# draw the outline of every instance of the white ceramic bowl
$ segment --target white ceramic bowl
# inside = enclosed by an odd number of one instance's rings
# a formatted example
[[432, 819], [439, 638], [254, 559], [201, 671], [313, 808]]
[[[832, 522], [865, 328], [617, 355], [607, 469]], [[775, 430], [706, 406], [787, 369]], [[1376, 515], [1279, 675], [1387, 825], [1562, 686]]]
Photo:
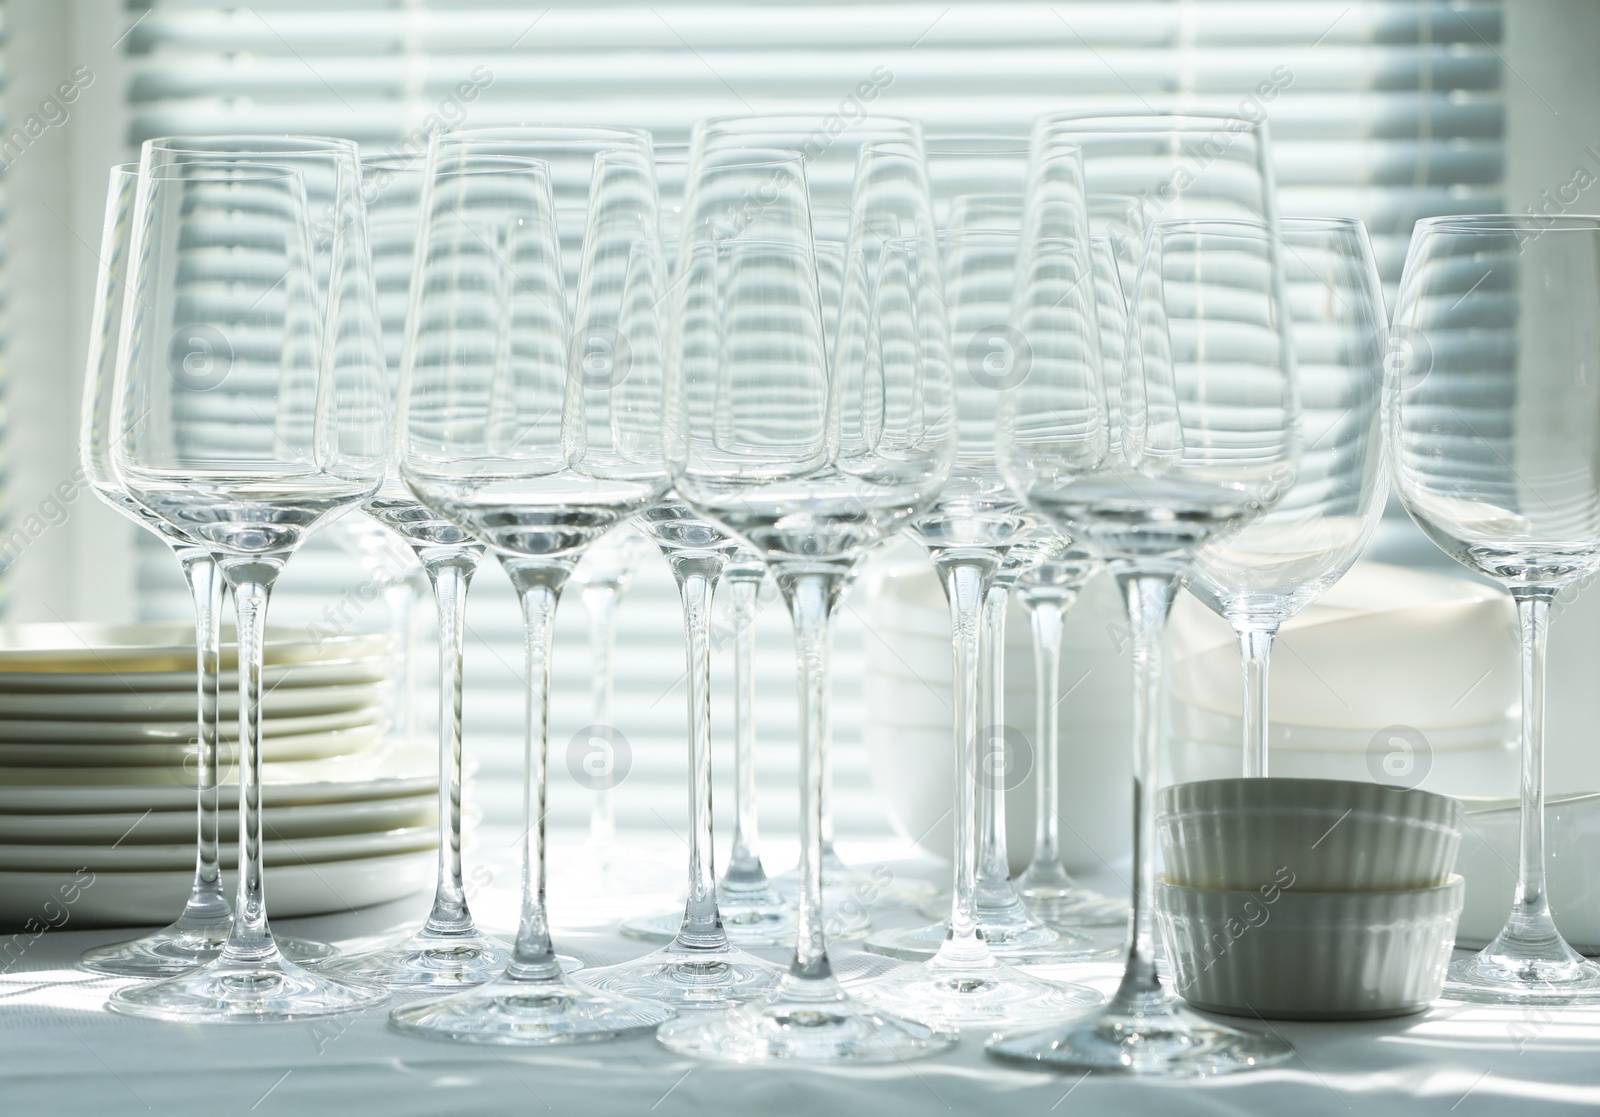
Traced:
[[1451, 875], [1460, 841], [1462, 808], [1459, 801], [1428, 792], [1355, 781], [1232, 778], [1171, 785], [1157, 792], [1157, 826], [1167, 879], [1183, 886], [1226, 890], [1253, 889], [1292, 877], [1301, 890], [1321, 892], [1402, 890], [1433, 886]]
[[1312, 892], [1299, 890], [1298, 882], [1250, 891], [1198, 889], [1158, 881], [1154, 900], [1176, 991], [1195, 1007], [1215, 1012], [1280, 1019], [1347, 1020], [1377, 1018], [1419, 1012], [1439, 996], [1466, 890], [1460, 876], [1428, 889], [1388, 892]]
[[[1559, 930], [1575, 948], [1587, 954], [1600, 954], [1600, 793], [1548, 798], [1545, 813], [1547, 891], [1553, 915]], [[1509, 914], [1519, 848], [1519, 803], [1514, 799], [1466, 801], [1463, 836], [1457, 866], [1468, 887], [1458, 934], [1458, 945], [1475, 949], [1485, 946], [1501, 930]]]

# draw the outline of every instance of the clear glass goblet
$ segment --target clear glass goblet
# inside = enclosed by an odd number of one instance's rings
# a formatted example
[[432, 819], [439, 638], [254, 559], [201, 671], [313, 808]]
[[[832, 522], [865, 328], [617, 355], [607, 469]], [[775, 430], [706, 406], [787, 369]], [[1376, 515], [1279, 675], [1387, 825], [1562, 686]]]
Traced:
[[[988, 1046], [991, 1055], [1030, 1066], [1173, 1077], [1216, 1075], [1255, 1067], [1289, 1057], [1290, 1048], [1272, 1034], [1215, 1022], [1177, 1005], [1156, 974], [1151, 903], [1155, 871], [1153, 795], [1162, 730], [1161, 631], [1178, 582], [1206, 538], [1271, 506], [1273, 481], [1296, 456], [1294, 375], [1274, 230], [1264, 222], [1158, 222], [1150, 227], [1139, 275], [1118, 411], [1119, 438], [1106, 429], [1110, 408], [1093, 337], [1094, 308], [1067, 296], [1091, 277], [1086, 216], [1067, 205], [1054, 215], [1051, 196], [1029, 199], [1027, 262], [1021, 270], [1015, 322], [1036, 349], [1048, 354], [1002, 404], [999, 451], [1005, 475], [1030, 504], [1104, 559], [1125, 594], [1134, 643], [1134, 862], [1131, 940], [1123, 979], [1107, 1007], [1064, 1030], [1003, 1037]], [[1048, 188], [1047, 175], [1074, 177], [1075, 151], [1067, 160], [1041, 159], [1034, 186]]]
[[1389, 444], [1396, 490], [1415, 521], [1441, 549], [1462, 564], [1503, 584], [1515, 600], [1520, 625], [1522, 672], [1521, 823], [1517, 879], [1506, 926], [1486, 948], [1451, 965], [1444, 994], [1455, 999], [1520, 1004], [1600, 1004], [1600, 963], [1579, 956], [1560, 934], [1550, 913], [1545, 870], [1544, 701], [1546, 643], [1552, 601], [1562, 588], [1600, 569], [1600, 288], [1600, 216], [1475, 215], [1424, 219], [1413, 231], [1385, 357]]
[[1389, 488], [1382, 433], [1382, 385], [1386, 313], [1376, 264], [1364, 225], [1355, 218], [1280, 219], [1279, 231], [1300, 384], [1300, 459], [1273, 509], [1236, 530], [1217, 533], [1200, 551], [1185, 583], [1190, 592], [1233, 626], [1239, 642], [1243, 672], [1243, 774], [1249, 778], [1268, 775], [1268, 677], [1270, 652], [1279, 627], [1339, 580], [1362, 553], [1382, 513]]
[[[558, 596], [587, 546], [660, 498], [665, 487], [660, 461], [660, 342], [651, 298], [623, 300], [630, 317], [609, 323], [591, 312], [586, 293], [611, 288], [617, 259], [588, 250], [606, 239], [584, 235], [614, 205], [627, 209], [652, 196], [649, 137], [620, 130], [504, 129], [492, 143], [438, 139], [431, 150], [399, 410], [401, 475], [419, 502], [493, 550], [519, 594], [524, 619], [527, 680], [525, 819], [521, 918], [509, 964], [496, 979], [450, 995], [406, 1004], [391, 1012], [392, 1025], [413, 1035], [493, 1045], [542, 1045], [603, 1040], [652, 1028], [674, 1015], [667, 1005], [597, 990], [565, 975], [553, 947], [546, 903], [545, 823], [551, 645]], [[585, 206], [559, 207], [545, 150], [571, 172], [580, 162], [593, 191]], [[615, 360], [591, 371], [589, 338], [627, 336], [635, 357], [625, 370]], [[584, 240], [574, 332], [565, 290], [562, 240]], [[646, 292], [654, 289], [659, 266], [646, 244], [622, 262]]]
[[[437, 515], [418, 502], [400, 479], [398, 460], [391, 453], [382, 487], [362, 505], [370, 521], [402, 538], [424, 570], [432, 588], [438, 622], [439, 688], [437, 739], [439, 771], [438, 808], [439, 845], [434, 900], [423, 926], [405, 939], [381, 949], [331, 963], [325, 970], [397, 988], [459, 988], [487, 981], [505, 969], [508, 947], [477, 929], [465, 893], [461, 855], [463, 782], [462, 693], [467, 593], [484, 548], [457, 525]], [[390, 399], [398, 395], [407, 312], [416, 264], [416, 251], [426, 178], [424, 166], [415, 158], [387, 156], [365, 162], [362, 169], [378, 309], [383, 330]]]
[[[114, 394], [113, 471], [129, 496], [185, 538], [214, 552], [238, 609], [240, 712], [239, 880], [233, 924], [220, 954], [205, 967], [113, 993], [110, 1007], [122, 1013], [189, 1022], [258, 1022], [333, 1014], [382, 1002], [383, 990], [302, 969], [282, 954], [268, 927], [262, 869], [261, 761], [263, 640], [270, 589], [291, 555], [319, 523], [362, 502], [381, 481], [386, 435], [382, 357], [360, 208], [337, 208], [332, 241], [342, 249], [337, 282], [320, 291], [312, 215], [300, 170], [238, 161], [164, 161], [149, 143], [143, 153], [129, 258], [135, 262], [128, 288]], [[188, 359], [198, 345], [211, 357], [203, 363]]]
[[[691, 175], [668, 357], [664, 434], [669, 473], [684, 502], [746, 543], [768, 563], [794, 619], [800, 687], [802, 891], [794, 959], [774, 994], [734, 1009], [682, 1018], [657, 1030], [659, 1041], [676, 1052], [738, 1063], [898, 1061], [936, 1053], [955, 1041], [951, 1034], [864, 1008], [839, 985], [828, 956], [823, 905], [822, 776], [829, 688], [828, 621], [848, 573], [866, 548], [898, 530], [932, 501], [950, 468], [955, 442], [948, 365], [939, 361], [944, 341], [929, 327], [938, 288], [930, 219], [898, 253], [864, 254], [860, 305], [841, 324], [840, 351], [859, 347], [882, 358], [867, 362], [839, 359], [830, 373], [820, 305], [804, 159], [799, 154], [741, 162], [736, 151], [726, 149], [695, 163]], [[901, 184], [916, 204], [921, 153], [906, 149]], [[737, 209], [738, 201], [760, 190], [764, 205]], [[724, 223], [731, 206], [741, 220]], [[924, 178], [920, 206], [928, 212]]]
[[[228, 937], [234, 915], [222, 887], [219, 859], [218, 788], [220, 614], [224, 584], [210, 550], [185, 539], [129, 496], [114, 473], [110, 452], [117, 436], [112, 406], [116, 363], [119, 359], [138, 163], [113, 171], [96, 306], [90, 374], [86, 377], [81, 455], [97, 495], [158, 533], [177, 551], [196, 605], [199, 714], [196, 755], [199, 784], [197, 871], [185, 912], [176, 924], [148, 936], [87, 951], [80, 962], [93, 971], [140, 977], [171, 976], [215, 960]], [[146, 158], [150, 164], [268, 162], [300, 172], [315, 234], [313, 271], [318, 302], [330, 324], [359, 312], [361, 300], [328, 298], [336, 263], [367, 250], [359, 235], [362, 198], [352, 186], [357, 172], [357, 146], [351, 141], [299, 136], [220, 136], [152, 139]], [[204, 388], [233, 357], [208, 330], [200, 330], [180, 341], [184, 370], [197, 388]], [[295, 961], [314, 962], [334, 956], [330, 945], [277, 935], [278, 950]], [[353, 273], [357, 282], [366, 272], [358, 266]]]

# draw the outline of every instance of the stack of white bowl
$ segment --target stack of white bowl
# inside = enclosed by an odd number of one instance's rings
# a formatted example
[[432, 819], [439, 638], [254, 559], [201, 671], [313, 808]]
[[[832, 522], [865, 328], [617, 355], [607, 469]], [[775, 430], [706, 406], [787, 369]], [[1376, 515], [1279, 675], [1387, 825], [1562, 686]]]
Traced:
[[[176, 625], [115, 626], [50, 624], [0, 628], [0, 925], [52, 920], [51, 911], [80, 926], [166, 922], [180, 909], [193, 877], [196, 852], [197, 699], [192, 631]], [[263, 759], [264, 855], [274, 914], [288, 916], [344, 910], [411, 894], [431, 880], [435, 833], [437, 777], [430, 750], [400, 746], [385, 740], [387, 643], [383, 637], [358, 636], [316, 639], [275, 631], [267, 639]], [[236, 654], [225, 646], [221, 687], [221, 857], [225, 870], [236, 866], [238, 723]]]
[[1440, 993], [1465, 895], [1462, 878], [1452, 872], [1463, 828], [1461, 804], [1450, 797], [1363, 782], [1324, 780], [1235, 778], [1172, 785], [1159, 791], [1157, 825], [1165, 868], [1154, 897], [1175, 987], [1194, 1006], [1217, 1012], [1290, 1019], [1366, 1019], [1421, 1011]]

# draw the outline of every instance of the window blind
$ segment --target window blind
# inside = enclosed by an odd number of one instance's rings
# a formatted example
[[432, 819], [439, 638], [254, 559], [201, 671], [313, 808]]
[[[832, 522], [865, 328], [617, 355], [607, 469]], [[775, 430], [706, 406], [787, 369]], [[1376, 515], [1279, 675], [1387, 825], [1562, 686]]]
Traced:
[[[430, 132], [458, 123], [572, 122], [650, 127], [660, 143], [683, 142], [696, 118], [757, 110], [849, 115], [866, 110], [919, 116], [932, 132], [1025, 134], [1036, 115], [1069, 107], [1125, 111], [1154, 107], [1216, 108], [1269, 119], [1284, 214], [1358, 215], [1369, 223], [1386, 285], [1396, 283], [1412, 223], [1423, 215], [1503, 209], [1502, 12], [1500, 2], [1182, 0], [1154, 3], [856, 3], [840, 0], [779, 3], [516, 3], [407, 0], [260, 0], [251, 7], [195, 0], [152, 0], [127, 7], [129, 145], [159, 134], [220, 132], [307, 132], [351, 136], [375, 151], [416, 149]], [[680, 827], [684, 812], [682, 634], [674, 589], [663, 562], [648, 563], [621, 609], [615, 724], [631, 745], [632, 771], [617, 792], [619, 825]], [[505, 577], [487, 562], [471, 593], [466, 747], [477, 760], [480, 803], [508, 817], [519, 797], [522, 656], [518, 613]], [[764, 826], [777, 833], [794, 829], [795, 717], [791, 635], [781, 604], [760, 616], [759, 759]], [[860, 743], [860, 665], [872, 639], [848, 602], [839, 622], [835, 679], [836, 811], [841, 833], [885, 833], [888, 825], [873, 800]], [[552, 821], [581, 824], [588, 800], [565, 771], [566, 741], [589, 720], [584, 611], [574, 591], [560, 609], [552, 718]], [[278, 620], [308, 622], [363, 577], [356, 561], [325, 541], [295, 559], [274, 602]], [[184, 616], [188, 606], [165, 548], [141, 537], [141, 608], [148, 617]], [[719, 816], [728, 809], [729, 651], [715, 656]], [[1375, 555], [1444, 560], [1399, 516], [1380, 529]], [[369, 607], [360, 622], [381, 628], [381, 604]]]

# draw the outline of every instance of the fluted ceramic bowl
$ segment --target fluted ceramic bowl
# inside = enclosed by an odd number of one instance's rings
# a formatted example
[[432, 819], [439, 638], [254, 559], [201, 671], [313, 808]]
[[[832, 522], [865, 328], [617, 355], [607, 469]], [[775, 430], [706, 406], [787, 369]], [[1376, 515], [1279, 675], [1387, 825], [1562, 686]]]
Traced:
[[1462, 831], [1462, 806], [1456, 798], [1360, 781], [1264, 778], [1235, 778], [1191, 782], [1163, 787], [1157, 797], [1157, 826], [1167, 879], [1176, 884], [1209, 889], [1247, 890], [1291, 880], [1302, 892], [1391, 891], [1435, 886], [1453, 872]]
[[1465, 894], [1462, 878], [1456, 876], [1431, 888], [1383, 892], [1310, 892], [1294, 884], [1275, 883], [1252, 890], [1213, 890], [1158, 881], [1154, 898], [1175, 988], [1193, 1007], [1226, 1014], [1279, 1019], [1326, 1020], [1372, 1019], [1420, 1012], [1439, 996]]

